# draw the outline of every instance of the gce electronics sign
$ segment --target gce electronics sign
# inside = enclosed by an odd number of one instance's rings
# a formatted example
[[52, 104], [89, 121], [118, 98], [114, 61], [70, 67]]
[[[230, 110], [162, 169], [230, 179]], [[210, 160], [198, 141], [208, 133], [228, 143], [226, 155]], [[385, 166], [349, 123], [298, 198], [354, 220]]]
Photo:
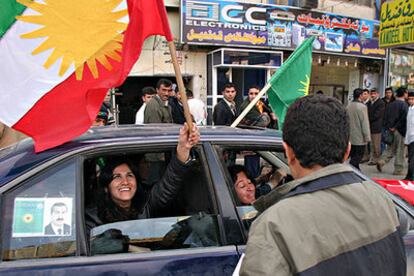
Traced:
[[378, 48], [378, 33], [379, 25], [376, 21], [346, 17], [334, 14], [317, 12], [292, 7], [247, 3], [241, 3], [233, 1], [205, 0], [200, 1], [194, 0], [181, 0], [181, 42], [190, 44], [237, 45], [251, 47], [258, 47], [293, 49], [297, 47], [302, 41], [311, 36], [318, 36], [313, 45], [315, 51], [328, 52], [338, 52], [353, 55], [385, 58], [385, 51]]

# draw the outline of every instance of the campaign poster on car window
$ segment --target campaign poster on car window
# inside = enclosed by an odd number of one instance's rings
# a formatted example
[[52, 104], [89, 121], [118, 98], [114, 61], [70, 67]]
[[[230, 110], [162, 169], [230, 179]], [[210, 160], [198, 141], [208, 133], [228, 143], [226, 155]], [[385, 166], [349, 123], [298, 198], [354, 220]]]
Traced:
[[12, 237], [27, 237], [50, 236], [70, 236], [72, 232], [72, 218], [73, 198], [60, 197], [62, 198], [16, 198], [15, 200], [13, 216]]

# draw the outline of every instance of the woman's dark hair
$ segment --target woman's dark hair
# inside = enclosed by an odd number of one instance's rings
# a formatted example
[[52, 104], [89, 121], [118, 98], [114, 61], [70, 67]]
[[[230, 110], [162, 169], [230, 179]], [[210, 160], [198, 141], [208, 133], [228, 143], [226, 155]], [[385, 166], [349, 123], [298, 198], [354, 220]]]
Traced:
[[315, 165], [326, 166], [336, 163], [342, 163], [348, 147], [350, 133], [349, 118], [345, 108], [341, 102], [333, 97], [321, 95], [313, 95], [300, 98], [293, 103], [289, 108], [286, 115], [283, 127], [283, 139], [287, 145], [291, 147], [302, 167], [306, 168], [310, 168]]
[[[140, 202], [140, 188], [139, 186], [141, 182], [137, 168], [132, 160], [124, 156], [112, 156], [107, 158], [106, 158], [104, 167], [102, 168], [98, 179], [99, 195], [97, 204], [98, 208], [98, 215], [104, 223], [136, 219], [145, 202]], [[131, 207], [128, 211], [116, 205], [111, 198], [108, 187], [113, 179], [113, 173], [114, 169], [122, 164], [126, 164], [135, 175], [137, 186], [137, 191], [133, 197]]]
[[241, 172], [244, 172], [246, 175], [254, 185], [256, 184], [254, 178], [253, 179], [248, 171], [247, 171], [245, 166], [239, 165], [231, 165], [233, 166], [229, 166], [228, 169], [234, 185], [237, 179], [237, 174]]

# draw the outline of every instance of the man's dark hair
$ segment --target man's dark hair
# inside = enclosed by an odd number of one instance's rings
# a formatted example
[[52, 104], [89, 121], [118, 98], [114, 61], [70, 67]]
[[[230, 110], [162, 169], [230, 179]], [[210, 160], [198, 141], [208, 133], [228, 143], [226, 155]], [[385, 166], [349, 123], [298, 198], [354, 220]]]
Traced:
[[164, 87], [168, 87], [172, 86], [172, 82], [170, 80], [162, 78], [163, 79], [159, 79], [157, 83], [156, 88], [159, 89], [162, 84]]
[[255, 186], [255, 182], [254, 177], [253, 179], [247, 170], [246, 170], [245, 166], [235, 164], [237, 165], [232, 165], [228, 167], [229, 172], [233, 182], [234, 185], [237, 179], [237, 174], [241, 172], [244, 172], [246, 175]]
[[407, 89], [404, 87], [399, 87], [396, 91], [396, 96], [399, 97], [403, 97], [406, 92], [407, 94]]
[[384, 89], [386, 90], [384, 91], [391, 91], [393, 94], [393, 88], [392, 87], [388, 87]]
[[146, 86], [148, 87], [144, 87], [142, 90], [142, 94], [143, 96], [146, 95], [154, 95], [156, 94], [156, 90], [152, 87], [150, 86]]
[[372, 92], [377, 92], [377, 89], [375, 88], [373, 88], [369, 91]]
[[249, 85], [248, 91], [251, 89], [256, 89], [260, 91], [262, 89], [257, 85], [251, 85], [250, 87]]
[[353, 94], [353, 98], [354, 100], [358, 99], [363, 92], [365, 90], [359, 89], [361, 88], [356, 88], [355, 90], [354, 88]]
[[368, 88], [367, 90], [366, 88], [361, 91], [369, 93], [370, 92]]
[[311, 168], [315, 165], [326, 166], [336, 163], [342, 163], [347, 150], [349, 139], [349, 118], [345, 108], [341, 102], [333, 97], [321, 95], [311, 95], [297, 99], [289, 108], [286, 115], [283, 127], [283, 139], [287, 145], [291, 147], [302, 167], [307, 168]]
[[236, 88], [235, 84], [228, 82], [230, 83], [226, 83], [223, 88], [223, 92], [226, 88], [235, 88], [236, 90]]
[[67, 211], [68, 209], [68, 208], [66, 204], [62, 202], [58, 202], [54, 203], [51, 207], [51, 213], [55, 212], [54, 211], [54, 208], [59, 207], [65, 207]]
[[191, 90], [187, 88], [186, 91], [186, 96], [189, 98], [193, 97], [193, 93], [192, 90]]

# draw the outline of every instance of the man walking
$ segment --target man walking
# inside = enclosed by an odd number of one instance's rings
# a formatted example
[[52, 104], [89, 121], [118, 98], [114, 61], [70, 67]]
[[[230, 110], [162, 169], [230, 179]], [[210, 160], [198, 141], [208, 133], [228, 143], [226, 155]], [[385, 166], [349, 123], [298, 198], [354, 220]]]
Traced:
[[237, 92], [234, 84], [230, 83], [224, 84], [224, 89], [222, 92], [223, 96], [223, 100], [219, 101], [214, 108], [213, 115], [213, 119], [214, 125], [223, 125], [230, 126], [236, 118], [238, 112], [235, 101], [236, 94]]
[[381, 137], [383, 118], [385, 106], [385, 103], [379, 98], [379, 94], [375, 88], [373, 88], [370, 93], [372, 99], [367, 103], [369, 120], [371, 135], [371, 141], [370, 145], [371, 145], [370, 149], [371, 155], [368, 165], [376, 165], [380, 157], [381, 153]]
[[386, 110], [384, 117], [385, 121], [384, 122], [384, 127], [390, 131], [393, 135], [393, 143], [390, 145], [388, 145], [386, 151], [382, 155], [380, 159], [377, 164], [377, 170], [381, 172], [383, 166], [391, 160], [393, 156], [395, 156], [394, 165], [394, 175], [404, 175], [403, 168], [404, 170], [404, 139], [406, 132], [406, 122], [408, 109], [408, 105], [405, 101], [408, 95], [408, 93], [405, 88], [399, 87], [396, 92], [396, 100], [390, 103]]
[[292, 176], [295, 180], [274, 189], [254, 202], [254, 207], [261, 213], [251, 226], [244, 259], [241, 266], [240, 275], [360, 275], [374, 275], [397, 276], [406, 275], [406, 260], [404, 244], [399, 231], [399, 223], [396, 209], [392, 201], [380, 186], [364, 180], [350, 167], [344, 164], [350, 151], [349, 138], [349, 119], [346, 111], [341, 102], [332, 97], [315, 95], [300, 98], [290, 106], [287, 112], [283, 128], [283, 144]]
[[168, 99], [169, 95], [172, 90], [172, 82], [167, 79], [161, 79], [157, 82], [156, 89], [157, 94], [147, 103], [144, 114], [144, 124], [153, 123], [172, 123], [171, 108], [168, 103]]
[[349, 115], [351, 152], [350, 155], [350, 164], [359, 169], [359, 165], [364, 155], [365, 147], [370, 141], [370, 132], [368, 114], [366, 105], [362, 102], [363, 100], [363, 91], [358, 88], [353, 91], [353, 101], [348, 105], [347, 110]]

